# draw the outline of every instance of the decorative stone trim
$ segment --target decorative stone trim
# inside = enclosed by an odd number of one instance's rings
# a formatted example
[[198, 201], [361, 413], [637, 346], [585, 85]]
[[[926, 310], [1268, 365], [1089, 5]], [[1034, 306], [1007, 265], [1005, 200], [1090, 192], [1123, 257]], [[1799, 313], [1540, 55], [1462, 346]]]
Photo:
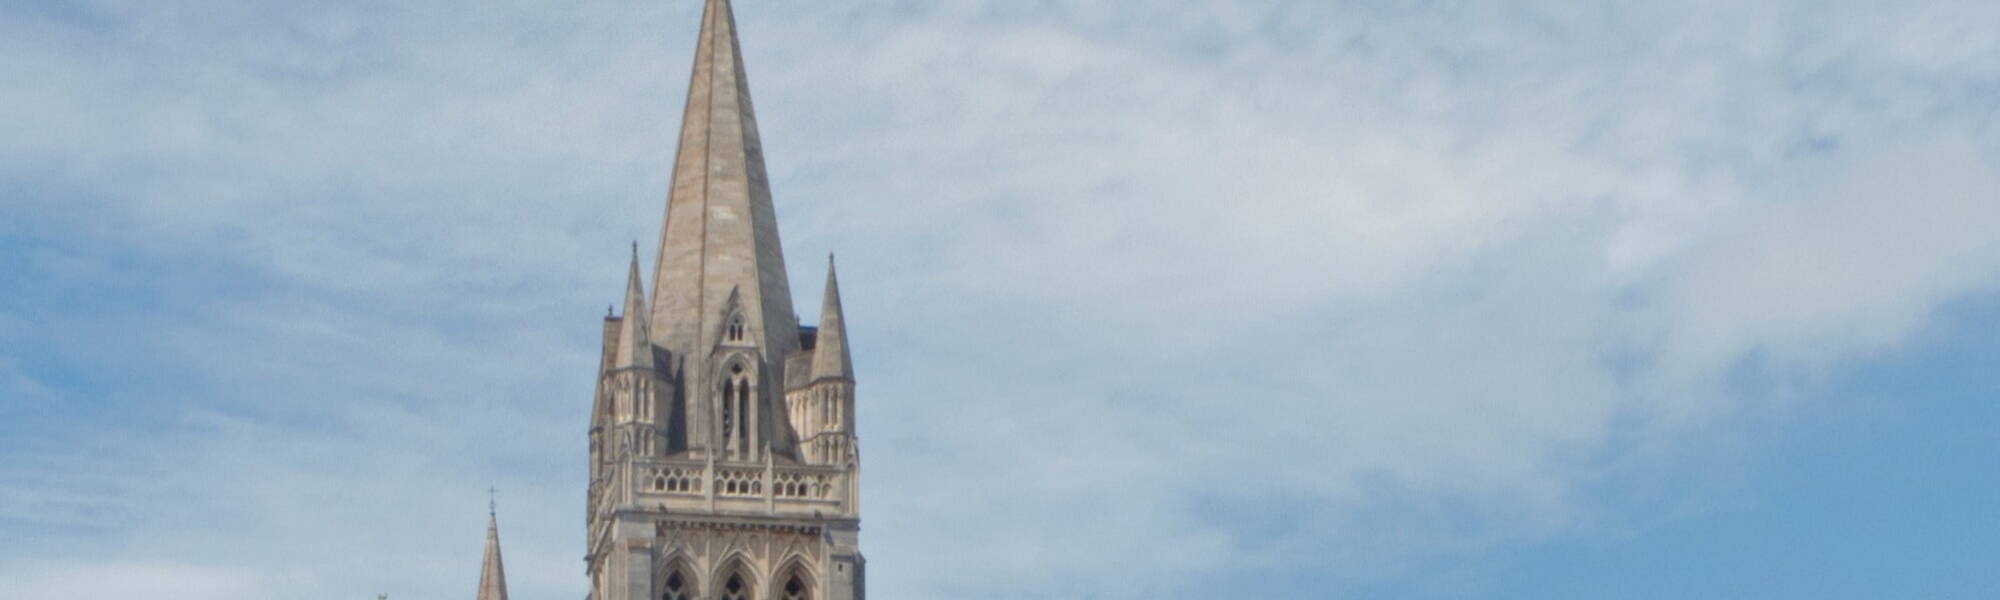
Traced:
[[762, 533], [819, 536], [824, 528], [816, 525], [804, 525], [777, 523], [762, 523], [730, 521], [680, 520], [663, 520], [656, 521], [656, 535], [664, 535], [670, 532], [697, 531], [728, 532], [758, 532]]

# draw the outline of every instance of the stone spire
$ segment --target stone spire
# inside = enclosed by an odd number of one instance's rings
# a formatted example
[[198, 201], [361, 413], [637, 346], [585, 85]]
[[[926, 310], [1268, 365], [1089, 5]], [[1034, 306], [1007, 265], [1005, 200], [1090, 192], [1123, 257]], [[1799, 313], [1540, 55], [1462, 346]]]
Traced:
[[486, 538], [485, 551], [478, 592], [476, 600], [507, 600], [507, 594], [499, 540], [497, 532], [497, 511], [489, 504], [489, 526]]
[[800, 347], [766, 169], [731, 7], [729, 0], [706, 0], [656, 265], [650, 323], [654, 340], [677, 357], [706, 354], [715, 344], [724, 319], [725, 301], [735, 292], [751, 338], [775, 373], [786, 356]]
[[829, 378], [852, 379], [852, 364], [847, 342], [833, 257], [829, 255], [827, 280], [825, 285], [824, 298], [812, 362], [810, 377], [813, 381]]
[[612, 369], [641, 368], [652, 368], [654, 364], [651, 339], [647, 321], [648, 308], [641, 278], [637, 247], [635, 242], [628, 278], [628, 283], [623, 316], [619, 325], [618, 344]]

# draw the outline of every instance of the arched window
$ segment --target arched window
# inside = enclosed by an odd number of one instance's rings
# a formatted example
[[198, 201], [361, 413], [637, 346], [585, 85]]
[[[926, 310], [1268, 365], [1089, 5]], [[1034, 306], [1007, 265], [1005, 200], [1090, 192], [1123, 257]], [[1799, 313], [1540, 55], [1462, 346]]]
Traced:
[[751, 596], [751, 591], [741, 574], [733, 572], [728, 576], [719, 596], [719, 600], [748, 600]]
[[733, 398], [737, 379], [731, 378], [724, 380], [722, 388], [722, 399], [720, 415], [721, 428], [723, 432], [724, 440], [728, 440], [730, 435], [734, 433], [735, 415]]
[[806, 580], [797, 569], [794, 569], [787, 578], [780, 589], [783, 595], [781, 600], [811, 600], [811, 589]]
[[742, 342], [746, 334], [746, 326], [743, 318], [740, 314], [732, 315], [726, 329], [726, 337], [729, 342]]
[[745, 415], [743, 430], [738, 434], [740, 439], [748, 439], [748, 426], [747, 419], [749, 412], [751, 387], [746, 377], [739, 375], [737, 382], [737, 410], [739, 414]]
[[666, 578], [662, 600], [687, 600], [691, 598], [692, 587], [683, 577], [679, 569], [676, 569]]
[[721, 420], [722, 442], [732, 449], [736, 449], [735, 443], [748, 444], [750, 431], [754, 425], [749, 422], [751, 417], [752, 393], [751, 373], [741, 362], [730, 365], [729, 374], [724, 376], [719, 400]]

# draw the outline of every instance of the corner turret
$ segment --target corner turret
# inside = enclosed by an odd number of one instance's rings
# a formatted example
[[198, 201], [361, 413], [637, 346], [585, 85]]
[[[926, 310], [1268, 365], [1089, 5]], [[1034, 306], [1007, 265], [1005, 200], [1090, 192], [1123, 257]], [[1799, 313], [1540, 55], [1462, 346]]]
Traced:
[[[833, 257], [829, 254], [827, 278], [819, 325], [808, 340], [810, 347], [801, 351], [793, 362], [809, 365], [807, 376], [793, 378], [787, 392], [787, 406], [792, 428], [798, 435], [801, 461], [810, 464], [855, 468], [858, 464], [854, 423], [854, 375]], [[859, 496], [854, 485], [849, 485], [846, 506], [852, 511]]]
[[833, 256], [829, 253], [828, 270], [820, 319], [815, 340], [809, 380], [815, 382], [825, 379], [852, 379], [852, 359], [848, 348]]

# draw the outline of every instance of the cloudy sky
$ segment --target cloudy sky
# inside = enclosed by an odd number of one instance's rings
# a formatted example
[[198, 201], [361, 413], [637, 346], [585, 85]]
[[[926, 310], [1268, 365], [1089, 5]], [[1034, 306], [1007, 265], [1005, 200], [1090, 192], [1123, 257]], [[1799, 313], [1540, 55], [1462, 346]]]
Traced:
[[[1989, 2], [1496, 2], [1016, 0], [738, 0], [737, 10], [800, 311], [817, 310], [824, 255], [838, 252], [859, 380], [868, 581], [876, 598], [1993, 598], [2000, 584], [2000, 112], [2000, 6]], [[0, 504], [0, 598], [129, 597], [218, 600], [470, 597], [477, 579], [488, 487], [496, 486], [512, 595], [525, 600], [582, 598], [584, 435], [601, 313], [621, 295], [630, 243], [655, 243], [700, 5], [697, 1], [11, 1], [0, 4]]]

